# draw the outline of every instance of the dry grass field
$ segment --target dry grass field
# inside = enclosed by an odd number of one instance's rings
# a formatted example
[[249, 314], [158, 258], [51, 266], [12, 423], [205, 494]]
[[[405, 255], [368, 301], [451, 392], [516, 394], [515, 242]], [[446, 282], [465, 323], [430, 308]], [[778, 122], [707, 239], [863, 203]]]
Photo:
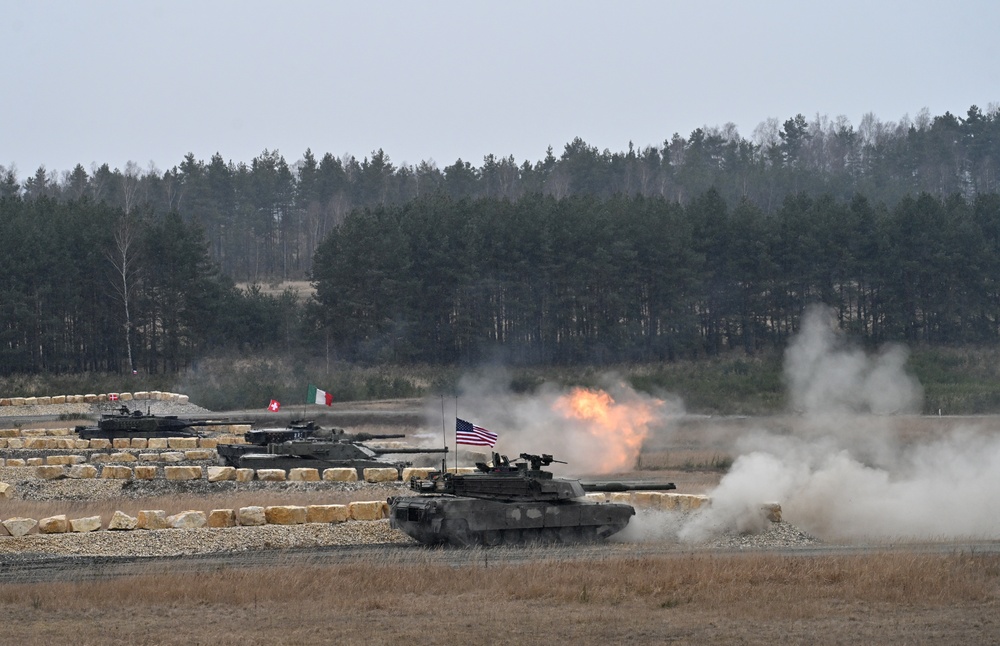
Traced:
[[626, 643], [801, 644], [973, 644], [995, 643], [1000, 633], [1000, 556], [967, 554], [931, 555], [884, 552], [860, 556], [788, 556], [768, 554], [689, 555], [532, 563], [508, 565], [485, 562], [461, 566], [409, 562], [317, 563], [312, 567], [208, 571], [195, 576], [136, 576], [108, 580], [4, 586], [0, 590], [5, 643], [144, 644], [528, 644], [622, 644]]

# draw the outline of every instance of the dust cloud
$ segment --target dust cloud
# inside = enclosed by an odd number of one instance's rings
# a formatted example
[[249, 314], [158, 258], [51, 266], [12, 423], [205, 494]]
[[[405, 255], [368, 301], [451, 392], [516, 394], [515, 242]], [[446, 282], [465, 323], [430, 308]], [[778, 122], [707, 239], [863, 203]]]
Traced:
[[923, 394], [920, 385], [905, 369], [906, 349], [896, 346], [871, 355], [847, 345], [826, 309], [817, 307], [806, 312], [801, 331], [786, 351], [785, 370], [792, 406], [801, 417], [793, 433], [780, 433], [764, 428], [747, 433], [733, 449], [737, 457], [731, 469], [711, 495], [712, 507], [698, 514], [676, 532], [682, 540], [699, 541], [722, 532], [758, 530], [764, 522], [758, 508], [763, 502], [780, 502], [785, 519], [823, 539], [939, 540], [1000, 537], [1000, 438], [988, 436], [973, 426], [957, 429], [922, 443], [900, 443], [891, 414], [918, 412]]

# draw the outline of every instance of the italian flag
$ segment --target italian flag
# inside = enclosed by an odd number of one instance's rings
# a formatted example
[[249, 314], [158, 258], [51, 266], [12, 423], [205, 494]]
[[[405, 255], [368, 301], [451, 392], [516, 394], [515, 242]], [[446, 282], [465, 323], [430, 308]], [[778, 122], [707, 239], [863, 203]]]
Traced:
[[312, 385], [310, 385], [308, 390], [307, 403], [310, 403], [320, 405], [331, 406], [333, 399], [332, 394], [319, 389]]

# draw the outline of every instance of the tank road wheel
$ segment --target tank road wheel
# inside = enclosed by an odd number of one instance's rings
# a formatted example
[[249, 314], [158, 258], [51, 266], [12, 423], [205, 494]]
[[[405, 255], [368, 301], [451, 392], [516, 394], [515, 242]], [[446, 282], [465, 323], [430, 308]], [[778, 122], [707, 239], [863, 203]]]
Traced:
[[485, 530], [479, 534], [479, 538], [482, 545], [490, 547], [494, 547], [503, 544], [504, 540], [504, 536], [500, 530]]
[[523, 544], [529, 546], [535, 546], [543, 543], [542, 538], [542, 530], [537, 528], [530, 528], [521, 530]]
[[470, 547], [478, 544], [477, 535], [469, 531], [467, 522], [463, 519], [453, 519], [442, 524], [442, 535], [445, 536], [448, 543], [454, 546], [461, 547]]
[[558, 529], [558, 533], [559, 541], [563, 543], [570, 544], [584, 542], [587, 540], [586, 531], [587, 528], [581, 527], [563, 527]]
[[521, 530], [517, 529], [505, 529], [503, 532], [503, 544], [507, 546], [513, 546], [522, 545], [524, 541]]
[[547, 544], [557, 544], [563, 542], [559, 528], [545, 528], [541, 530], [541, 541]]

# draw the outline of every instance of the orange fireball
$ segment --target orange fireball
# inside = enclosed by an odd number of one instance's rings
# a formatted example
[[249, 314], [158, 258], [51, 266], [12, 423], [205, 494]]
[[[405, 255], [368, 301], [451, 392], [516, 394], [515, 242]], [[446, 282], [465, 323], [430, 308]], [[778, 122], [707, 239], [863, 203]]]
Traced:
[[627, 402], [617, 402], [607, 391], [577, 388], [557, 399], [553, 408], [568, 419], [581, 420], [583, 429], [599, 444], [594, 448], [600, 452], [598, 463], [601, 472], [614, 472], [632, 467], [641, 450], [643, 442], [648, 435], [650, 424], [658, 419], [664, 402], [657, 399], [637, 399]]

